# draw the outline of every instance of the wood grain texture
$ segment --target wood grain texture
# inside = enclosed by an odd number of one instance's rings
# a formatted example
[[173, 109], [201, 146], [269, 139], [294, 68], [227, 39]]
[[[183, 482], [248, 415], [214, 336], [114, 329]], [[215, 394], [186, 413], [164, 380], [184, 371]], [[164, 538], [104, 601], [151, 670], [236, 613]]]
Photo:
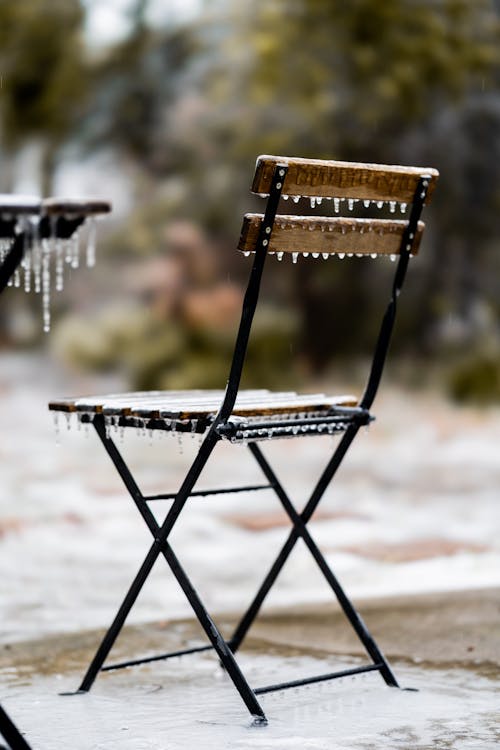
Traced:
[[286, 164], [288, 168], [282, 191], [284, 195], [297, 196], [338, 197], [402, 202], [411, 204], [420, 177], [427, 174], [430, 178], [426, 202], [430, 202], [439, 174], [435, 168], [355, 163], [348, 162], [262, 155], [258, 157], [251, 191], [258, 194], [268, 194], [276, 164]]
[[[367, 219], [336, 217], [311, 217], [280, 215], [276, 217], [267, 252], [330, 254], [344, 254], [351, 253], [365, 255], [375, 254], [379, 255], [391, 255], [399, 253], [403, 233], [407, 225], [407, 221], [397, 220]], [[260, 228], [263, 218], [263, 214], [245, 214], [238, 249], [243, 252], [251, 252], [255, 250]], [[425, 224], [419, 221], [417, 233], [412, 245], [412, 254], [417, 254]]]
[[[121, 396], [107, 395], [86, 398], [64, 399], [50, 402], [49, 409], [55, 411], [83, 413], [99, 413], [108, 416], [139, 417], [143, 419], [173, 419], [184, 420], [201, 418], [215, 415], [219, 409], [224, 396], [224, 391], [203, 391], [186, 391], [182, 398], [177, 391], [171, 398], [168, 391], [155, 398], [146, 393], [128, 393]], [[290, 414], [328, 411], [334, 406], [356, 406], [357, 400], [353, 395], [326, 396], [322, 394], [298, 394], [294, 392], [273, 392], [262, 390], [244, 390], [239, 392], [232, 414], [242, 416], [254, 416], [274, 414]]]

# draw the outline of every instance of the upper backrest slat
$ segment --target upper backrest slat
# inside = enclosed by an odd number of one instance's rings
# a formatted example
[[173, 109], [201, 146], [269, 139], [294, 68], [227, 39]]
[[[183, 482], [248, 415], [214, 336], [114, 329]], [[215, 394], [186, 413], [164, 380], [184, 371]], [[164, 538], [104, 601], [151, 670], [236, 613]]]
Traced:
[[251, 191], [258, 194], [268, 194], [276, 164], [286, 164], [288, 168], [282, 191], [286, 195], [348, 198], [408, 203], [412, 202], [419, 179], [423, 176], [429, 176], [429, 184], [425, 203], [429, 203], [439, 175], [437, 170], [430, 168], [358, 163], [262, 155], [258, 157]]

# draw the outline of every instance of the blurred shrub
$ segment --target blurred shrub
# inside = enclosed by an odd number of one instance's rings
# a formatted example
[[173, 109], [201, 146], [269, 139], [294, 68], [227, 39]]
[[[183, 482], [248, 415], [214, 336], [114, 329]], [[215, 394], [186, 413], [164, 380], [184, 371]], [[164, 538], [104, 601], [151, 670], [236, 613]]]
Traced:
[[[234, 344], [235, 331], [205, 326], [194, 327], [178, 319], [167, 321], [156, 318], [150, 311], [135, 307], [115, 307], [89, 319], [74, 316], [66, 319], [55, 331], [54, 344], [56, 352], [67, 365], [83, 370], [104, 372], [119, 368], [126, 376], [131, 388], [140, 390], [161, 389], [225, 388]], [[289, 352], [289, 339], [297, 330], [294, 316], [268, 308], [257, 319], [252, 334], [244, 376], [245, 386], [285, 387], [297, 381], [297, 372], [290, 366], [283, 367]]]
[[500, 403], [500, 348], [496, 351], [479, 352], [456, 365], [451, 371], [448, 377], [448, 388], [451, 395], [456, 401], [483, 404]]

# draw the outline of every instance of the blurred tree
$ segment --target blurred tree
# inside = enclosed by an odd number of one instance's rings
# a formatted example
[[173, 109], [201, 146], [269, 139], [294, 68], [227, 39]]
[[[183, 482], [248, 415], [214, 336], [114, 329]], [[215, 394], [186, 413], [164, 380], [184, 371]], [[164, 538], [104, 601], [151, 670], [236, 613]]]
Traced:
[[[456, 176], [451, 200], [449, 179], [438, 189], [437, 204], [440, 210], [432, 219], [434, 243], [456, 246], [459, 238], [464, 247], [464, 262], [457, 274], [451, 298], [467, 318], [472, 307], [467, 301], [472, 267], [477, 279], [477, 252], [472, 260], [471, 246], [483, 243], [498, 205], [498, 162], [487, 149], [499, 130], [498, 107], [491, 107], [493, 96], [498, 102], [499, 22], [495, 5], [488, 0], [467, 1], [359, 0], [257, 0], [241, 8], [221, 50], [211, 71], [212, 91], [218, 106], [214, 131], [225, 157], [238, 166], [259, 152], [392, 163], [428, 163]], [[373, 287], [377, 287], [385, 273], [373, 268], [341, 268], [343, 285], [335, 283], [340, 270], [333, 262], [317, 276], [312, 265], [305, 264], [295, 296], [301, 306], [306, 334], [302, 345], [316, 367], [326, 364], [334, 346], [344, 351], [372, 337]], [[442, 297], [448, 283], [440, 252], [422, 260], [424, 267], [414, 309], [442, 310]], [[401, 339], [423, 343], [435, 329], [430, 315], [410, 316], [401, 329]], [[341, 314], [332, 339], [326, 343], [321, 331], [324, 316], [330, 320], [340, 304]], [[445, 135], [442, 131], [443, 120], [451, 125]], [[222, 74], [230, 67], [231, 75]]]
[[12, 162], [17, 150], [28, 142], [35, 141], [41, 146], [41, 194], [51, 194], [51, 185], [59, 149], [67, 137], [79, 124], [86, 92], [86, 71], [81, 33], [84, 15], [79, 0], [3, 0], [0, 4], [0, 66], [1, 78], [0, 101], [0, 146], [2, 150], [4, 167], [1, 178], [4, 190], [10, 190], [12, 177], [5, 166]]

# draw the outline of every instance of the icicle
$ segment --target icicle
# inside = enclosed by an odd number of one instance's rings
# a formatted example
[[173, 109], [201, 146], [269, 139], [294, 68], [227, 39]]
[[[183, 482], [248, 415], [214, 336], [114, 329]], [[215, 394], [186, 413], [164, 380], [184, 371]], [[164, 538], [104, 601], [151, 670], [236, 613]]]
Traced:
[[347, 253], [347, 257], [350, 258], [354, 257], [353, 256], [353, 253]]
[[71, 264], [72, 260], [72, 246], [71, 239], [65, 239], [64, 242], [64, 250], [65, 262], [69, 265]]
[[318, 252], [314, 252], [310, 254], [313, 256], [311, 257], [315, 259], [319, 258], [319, 254], [320, 255]]
[[24, 292], [29, 293], [31, 289], [31, 265], [32, 259], [31, 254], [29, 250], [27, 240], [27, 235], [25, 231], [24, 240], [24, 254], [23, 261], [22, 265], [24, 270]]
[[341, 228], [341, 232], [343, 235], [346, 234], [346, 226], [343, 224]]
[[104, 417], [105, 427], [105, 433], [106, 439], [110, 439], [111, 430], [112, 422], [111, 417], [107, 416]]
[[396, 254], [391, 254], [390, 256], [390, 260], [391, 262], [395, 262], [397, 258]]
[[316, 202], [317, 206], [321, 205], [322, 201], [322, 198], [320, 197], [316, 197]]
[[345, 253], [338, 253], [338, 258], [342, 260], [343, 259], [345, 258]]
[[67, 431], [70, 431], [71, 427], [71, 412], [65, 412], [66, 422]]
[[407, 208], [407, 204], [405, 203], [401, 203], [400, 206], [400, 211], [403, 215], [405, 213]]
[[302, 256], [305, 258], [307, 258], [309, 256], [309, 252], [302, 252]]
[[394, 213], [396, 209], [396, 201], [390, 201], [389, 204], [390, 209], [390, 213]]
[[286, 201], [290, 198], [288, 197], [290, 196], [283, 194], [282, 194], [281, 198], [282, 197], [284, 201]]
[[251, 253], [250, 251], [244, 251], [243, 253], [244, 257], [249, 257]]
[[276, 257], [278, 261], [282, 261], [284, 253], [284, 252], [281, 251], [276, 253]]
[[322, 256], [323, 260], [328, 260], [329, 256], [329, 253], [322, 253]]
[[64, 286], [64, 265], [63, 248], [63, 244], [60, 238], [56, 238], [55, 245], [55, 287], [56, 291], [62, 291]]
[[353, 210], [354, 206], [354, 200], [351, 198], [349, 198], [348, 201], [348, 210], [351, 211]]
[[298, 252], [293, 252], [292, 255], [292, 261], [294, 264], [297, 263], [298, 257]]
[[79, 240], [79, 228], [73, 234], [71, 241], [71, 268], [76, 270], [79, 266], [79, 257], [80, 253]]
[[90, 217], [88, 221], [88, 229], [86, 251], [86, 263], [87, 267], [94, 267], [96, 260], [96, 221], [94, 217]]
[[294, 196], [293, 198], [293, 202], [295, 203], [299, 203], [300, 199], [301, 196]]
[[60, 445], [60, 433], [59, 416], [59, 412], [54, 410], [53, 415], [53, 424], [56, 437], [56, 443]]
[[369, 208], [370, 206], [371, 201], [369, 199], [365, 199], [364, 201], [363, 199], [363, 204], [365, 208]]
[[377, 253], [371, 253], [370, 256], [372, 259], [376, 259], [377, 257]]
[[19, 268], [16, 268], [16, 269], [13, 276], [14, 287], [20, 288], [21, 279], [20, 276]]
[[308, 227], [309, 232], [310, 231], [314, 231], [315, 229], [315, 225], [312, 223], [310, 223]]
[[50, 289], [51, 285], [50, 270], [50, 249], [47, 241], [44, 239], [42, 247], [42, 301], [43, 323], [43, 329], [46, 333], [50, 331], [51, 316], [50, 315]]
[[314, 209], [316, 204], [316, 199], [315, 197], [311, 197], [310, 200], [310, 205], [312, 209]]
[[382, 201], [378, 201], [377, 200], [376, 205], [378, 209], [382, 209], [384, 205], [384, 202]]
[[42, 259], [42, 251], [39, 236], [39, 217], [33, 217], [30, 219], [31, 225], [31, 238], [32, 256], [34, 279], [34, 289], [35, 293], [40, 293], [41, 289]]
[[178, 448], [180, 454], [182, 455], [184, 446], [183, 445], [183, 434], [180, 430], [177, 434]]
[[334, 209], [335, 213], [339, 213], [340, 207], [340, 199], [336, 197], [334, 199]]

